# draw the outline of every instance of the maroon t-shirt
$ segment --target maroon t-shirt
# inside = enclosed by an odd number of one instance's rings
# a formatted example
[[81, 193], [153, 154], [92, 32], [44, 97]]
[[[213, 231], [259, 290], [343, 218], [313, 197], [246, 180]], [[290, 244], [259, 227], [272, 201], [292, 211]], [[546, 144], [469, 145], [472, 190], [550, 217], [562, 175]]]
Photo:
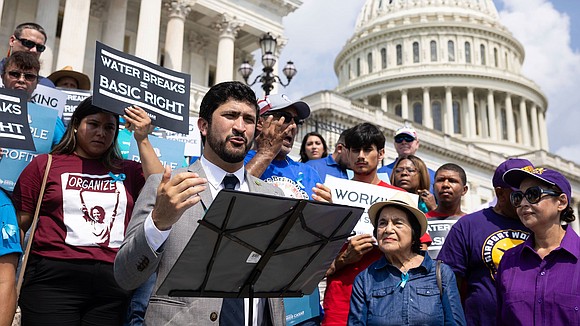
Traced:
[[[119, 162], [120, 168], [111, 170], [103, 165], [100, 160], [85, 159], [74, 155], [54, 155], [48, 178], [39, 216], [39, 220], [32, 247], [32, 253], [46, 257], [61, 259], [89, 259], [113, 263], [116, 254], [124, 238], [125, 230], [131, 216], [135, 200], [145, 182], [141, 164], [133, 161], [124, 160]], [[44, 154], [37, 157], [24, 169], [17, 182], [14, 192], [14, 200], [16, 209], [33, 215], [38, 198], [48, 156]]]

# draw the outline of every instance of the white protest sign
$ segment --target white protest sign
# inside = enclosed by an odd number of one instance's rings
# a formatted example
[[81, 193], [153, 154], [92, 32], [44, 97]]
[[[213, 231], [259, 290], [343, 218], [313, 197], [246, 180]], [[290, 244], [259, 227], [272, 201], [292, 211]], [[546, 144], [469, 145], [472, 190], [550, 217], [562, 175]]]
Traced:
[[[355, 181], [338, 178], [328, 175], [327, 176], [324, 184], [331, 189], [333, 203], [365, 208], [365, 211], [353, 230], [357, 235], [362, 234], [373, 234], [374, 229], [368, 215], [368, 208], [375, 203], [387, 200], [400, 191], [393, 189], [376, 185]], [[414, 194], [409, 194], [413, 200], [418, 201], [418, 196]]]
[[58, 116], [61, 117], [63, 116], [63, 111], [66, 104], [67, 98], [67, 94], [57, 89], [38, 84], [31, 98], [31, 102], [33, 102], [39, 105], [47, 107], [54, 109], [58, 111]]
[[189, 116], [189, 134], [182, 134], [167, 130], [164, 138], [185, 143], [185, 150], [184, 155], [191, 157], [201, 157], [201, 136], [200, 131], [197, 124], [198, 117], [193, 117]]

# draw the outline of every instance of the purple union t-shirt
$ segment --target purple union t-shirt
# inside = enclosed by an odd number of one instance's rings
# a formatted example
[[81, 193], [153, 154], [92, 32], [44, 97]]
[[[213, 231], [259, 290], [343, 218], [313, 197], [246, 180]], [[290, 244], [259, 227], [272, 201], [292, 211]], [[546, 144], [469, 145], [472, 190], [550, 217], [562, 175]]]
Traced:
[[443, 261], [451, 267], [453, 271], [467, 282], [467, 288], [464, 308], [467, 325], [496, 325], [496, 301], [495, 276], [500, 261], [505, 251], [524, 242], [529, 237], [529, 231], [519, 220], [507, 218], [494, 212], [493, 208], [487, 208], [464, 216], [453, 225], [446, 238], [442, 248], [437, 258]]

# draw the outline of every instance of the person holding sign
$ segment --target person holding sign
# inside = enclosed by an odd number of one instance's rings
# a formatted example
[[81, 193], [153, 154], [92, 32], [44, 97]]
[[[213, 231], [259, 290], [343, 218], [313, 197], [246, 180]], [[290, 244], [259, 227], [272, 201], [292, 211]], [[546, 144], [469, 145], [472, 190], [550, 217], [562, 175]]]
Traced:
[[[156, 290], [160, 287], [198, 226], [198, 222], [221, 189], [230, 189], [282, 196], [282, 191], [252, 176], [244, 170], [244, 158], [253, 142], [258, 116], [258, 109], [255, 94], [248, 86], [239, 82], [224, 82], [213, 86], [204, 97], [201, 104], [198, 124], [204, 146], [203, 156], [187, 168], [177, 169], [172, 174], [168, 167], [163, 174], [152, 175], [148, 180], [138, 200], [123, 243], [115, 260], [115, 278], [122, 287], [128, 290], [135, 289], [148, 280], [153, 273], [157, 273]], [[252, 302], [234, 299], [174, 297], [159, 295], [154, 293], [150, 299], [145, 318], [146, 325], [243, 325], [251, 308], [253, 312], [254, 320], [251, 326], [267, 324], [276, 326], [284, 325], [285, 317], [282, 299], [256, 299]]]
[[374, 228], [374, 231], [382, 257], [357, 276], [354, 282], [347, 325], [466, 325], [465, 319], [454, 275], [451, 269], [446, 265], [433, 261], [425, 251], [420, 250], [420, 236], [426, 232], [427, 222], [425, 215], [417, 207], [416, 202], [408, 194], [398, 193], [386, 201], [373, 204], [370, 208], [368, 214]]
[[[120, 325], [124, 317], [130, 292], [118, 287], [113, 275], [113, 261], [120, 246], [137, 197], [144, 184], [148, 173], [162, 171], [162, 165], [157, 161], [147, 167], [136, 162], [124, 160], [120, 157], [116, 140], [119, 128], [118, 116], [93, 105], [90, 97], [80, 103], [74, 113], [62, 141], [52, 150], [52, 161], [40, 210], [38, 226], [36, 230], [19, 300], [23, 325]], [[49, 155], [39, 155], [25, 168], [17, 182], [14, 193], [14, 199], [22, 235], [30, 228], [46, 165]], [[137, 140], [146, 138], [151, 119], [142, 119], [143, 115], [129, 111], [127, 116], [135, 126]]]
[[[347, 320], [353, 281], [357, 275], [375, 261], [381, 257], [381, 253], [376, 245], [376, 241], [372, 235], [372, 226], [367, 222], [368, 228], [353, 237], [345, 244], [327, 272], [327, 286], [324, 298], [324, 307], [325, 315], [321, 325], [345, 325]], [[352, 180], [393, 189], [405, 192], [403, 189], [390, 185], [378, 178], [377, 168], [384, 155], [385, 136], [377, 126], [369, 123], [362, 123], [350, 129], [345, 135], [345, 144], [349, 154], [349, 165], [355, 174]]]
[[[28, 95], [28, 101], [29, 112], [31, 111], [31, 107], [36, 106], [45, 108], [34, 103], [30, 102], [30, 98], [34, 92], [38, 83], [39, 77], [40, 63], [37, 56], [31, 52], [18, 51], [13, 53], [10, 57], [3, 59], [4, 63], [2, 66], [1, 76], [4, 87], [9, 89], [22, 90]], [[63, 136], [65, 131], [65, 127], [63, 121], [57, 117], [55, 123], [55, 127], [52, 140], [53, 146], [57, 144]]]

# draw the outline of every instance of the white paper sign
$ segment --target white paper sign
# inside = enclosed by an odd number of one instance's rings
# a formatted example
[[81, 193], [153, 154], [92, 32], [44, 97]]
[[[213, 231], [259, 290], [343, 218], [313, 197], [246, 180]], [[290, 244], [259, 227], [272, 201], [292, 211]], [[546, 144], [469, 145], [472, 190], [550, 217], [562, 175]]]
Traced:
[[33, 94], [32, 93], [31, 101], [39, 105], [47, 107], [58, 110], [58, 116], [62, 118], [64, 108], [66, 104], [67, 98], [67, 94], [57, 89], [38, 84]]
[[[362, 234], [373, 234], [373, 226], [368, 216], [368, 208], [375, 203], [388, 200], [400, 190], [397, 190], [376, 185], [355, 181], [338, 178], [328, 175], [327, 176], [324, 184], [331, 189], [333, 203], [365, 208], [365, 211], [353, 230], [357, 235]], [[414, 200], [418, 202], [418, 196], [415, 194], [409, 194]]]
[[183, 142], [185, 143], [185, 151], [183, 155], [193, 157], [201, 157], [201, 136], [200, 131], [197, 124], [198, 117], [193, 117], [189, 116], [189, 134], [183, 134], [167, 130], [165, 137], [167, 139]]

